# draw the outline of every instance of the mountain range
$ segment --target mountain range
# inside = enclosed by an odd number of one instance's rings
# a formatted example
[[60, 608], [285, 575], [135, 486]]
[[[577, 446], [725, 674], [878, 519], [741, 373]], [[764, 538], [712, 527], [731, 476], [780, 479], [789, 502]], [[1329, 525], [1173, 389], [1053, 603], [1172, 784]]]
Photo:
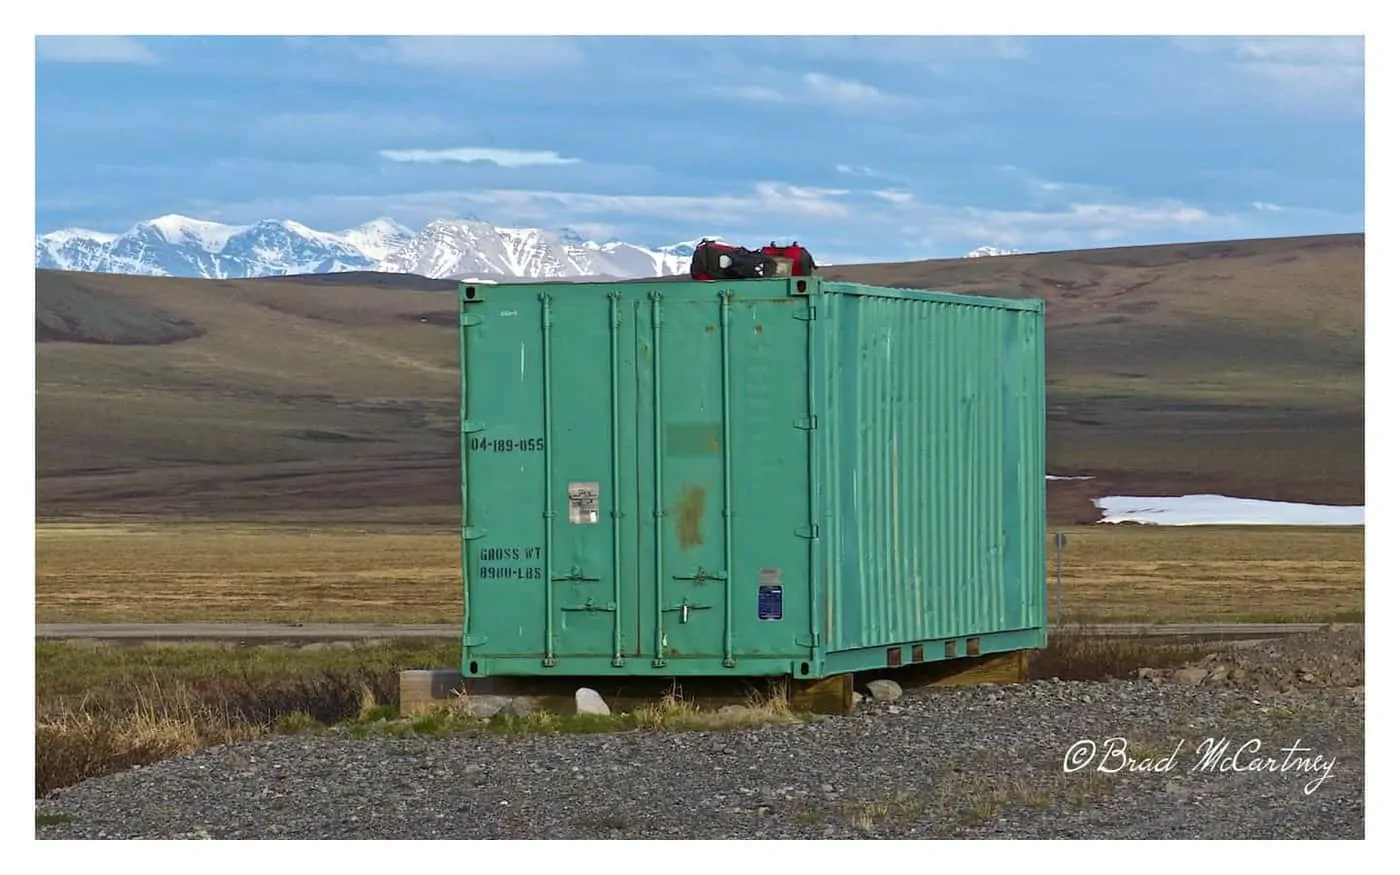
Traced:
[[[697, 240], [652, 248], [622, 241], [592, 242], [572, 230], [501, 227], [474, 217], [436, 220], [417, 231], [386, 217], [357, 227], [337, 232], [319, 231], [294, 221], [267, 219], [247, 225], [227, 225], [173, 214], [140, 222], [120, 235], [80, 229], [65, 229], [35, 236], [35, 268], [137, 275], [224, 279], [363, 271], [415, 274], [436, 279], [620, 279], [686, 274]], [[983, 246], [968, 255], [1009, 254]]]

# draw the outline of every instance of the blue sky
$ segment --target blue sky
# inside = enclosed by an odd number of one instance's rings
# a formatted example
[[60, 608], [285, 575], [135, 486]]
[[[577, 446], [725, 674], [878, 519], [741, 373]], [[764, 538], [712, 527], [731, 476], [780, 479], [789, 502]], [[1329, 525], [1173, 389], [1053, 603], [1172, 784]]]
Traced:
[[416, 228], [433, 219], [473, 215], [499, 224], [575, 228], [587, 236], [656, 245], [714, 233], [752, 244], [795, 237], [825, 261], [902, 260], [959, 255], [979, 245], [1034, 250], [1363, 231], [1363, 47], [1360, 38], [989, 37], [555, 38], [90, 37], [36, 42], [36, 222], [39, 233], [72, 226], [119, 233], [139, 220], [170, 213], [233, 223], [285, 217], [331, 231], [387, 215]]

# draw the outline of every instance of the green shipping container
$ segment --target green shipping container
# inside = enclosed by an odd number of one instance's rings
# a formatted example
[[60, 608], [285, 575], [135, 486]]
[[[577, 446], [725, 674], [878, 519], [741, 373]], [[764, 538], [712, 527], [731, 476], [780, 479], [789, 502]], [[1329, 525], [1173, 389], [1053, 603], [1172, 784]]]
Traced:
[[464, 614], [462, 675], [469, 677], [541, 675], [777, 676], [809, 679], [900, 664], [1045, 646], [1044, 302], [874, 287], [812, 277], [726, 282], [663, 281], [460, 286]]

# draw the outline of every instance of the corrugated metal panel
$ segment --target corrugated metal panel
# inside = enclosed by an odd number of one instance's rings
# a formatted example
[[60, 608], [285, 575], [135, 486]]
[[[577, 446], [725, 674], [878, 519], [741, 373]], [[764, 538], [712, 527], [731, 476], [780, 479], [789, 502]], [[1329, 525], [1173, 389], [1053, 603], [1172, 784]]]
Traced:
[[1044, 515], [1042, 337], [1038, 304], [897, 291], [830, 283], [833, 329], [828, 337], [833, 431], [828, 443], [830, 496], [834, 503], [833, 549], [837, 574], [829, 596], [829, 650], [836, 651], [1043, 626]]

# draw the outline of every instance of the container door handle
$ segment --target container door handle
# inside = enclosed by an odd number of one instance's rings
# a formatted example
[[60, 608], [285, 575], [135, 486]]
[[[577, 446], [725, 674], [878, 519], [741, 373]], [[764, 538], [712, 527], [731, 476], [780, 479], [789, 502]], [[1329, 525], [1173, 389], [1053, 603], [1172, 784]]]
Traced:
[[685, 599], [678, 605], [674, 605], [664, 609], [664, 612], [676, 612], [680, 613], [680, 620], [682, 624], [688, 623], [689, 613], [692, 611], [711, 609], [709, 605], [694, 604], [690, 603]]

